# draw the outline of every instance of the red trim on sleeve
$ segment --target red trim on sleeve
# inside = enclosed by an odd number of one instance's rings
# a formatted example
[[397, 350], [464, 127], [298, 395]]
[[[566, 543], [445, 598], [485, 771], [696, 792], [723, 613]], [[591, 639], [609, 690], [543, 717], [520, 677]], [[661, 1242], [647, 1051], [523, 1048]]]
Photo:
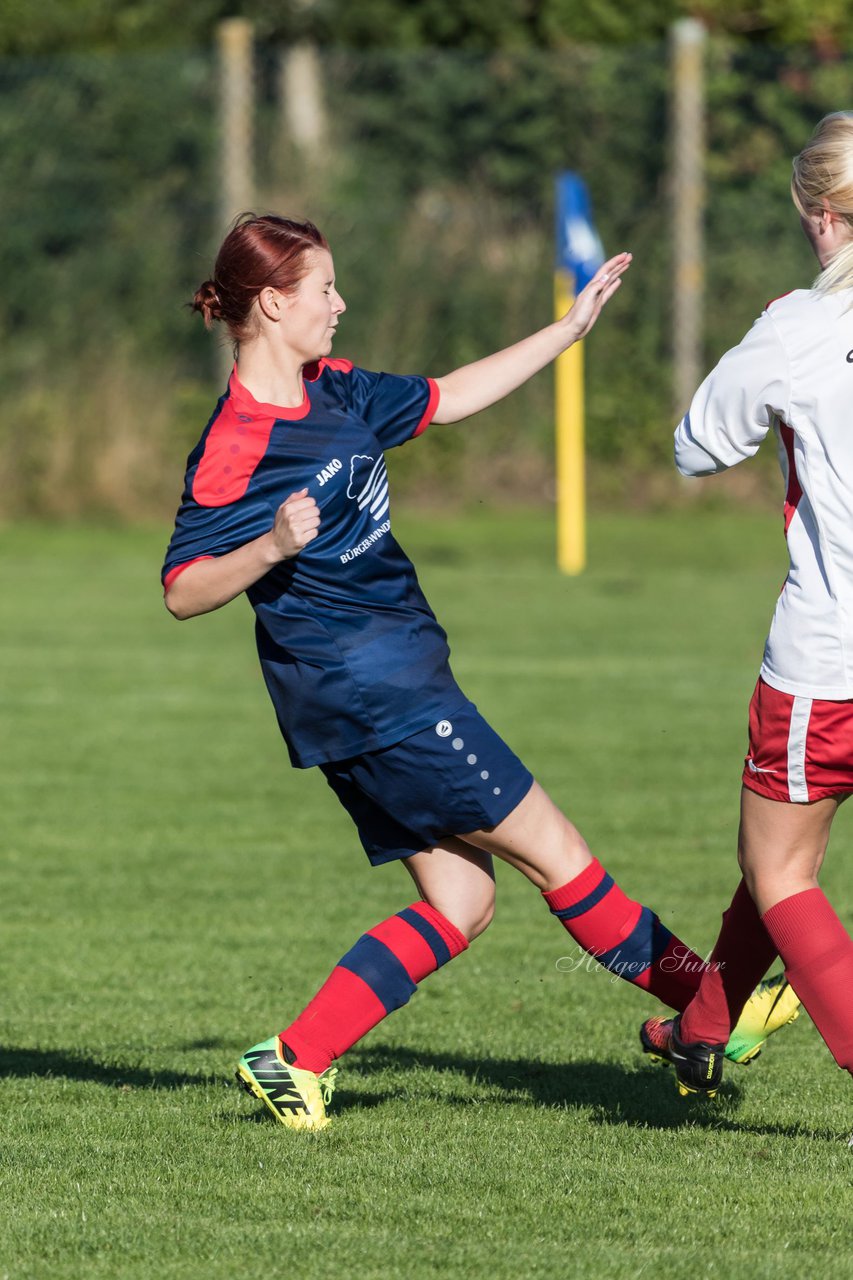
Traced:
[[210, 555], [202, 555], [172, 568], [167, 574], [163, 580], [163, 586], [164, 594], [167, 592], [172, 584], [181, 573], [191, 565], [204, 560], [210, 560], [216, 558]]
[[788, 463], [788, 478], [787, 489], [784, 507], [784, 528], [786, 533], [802, 496], [802, 489], [797, 475], [794, 451], [794, 430], [786, 424], [780, 424], [780, 432], [786, 452]]
[[436, 381], [431, 378], [426, 378], [430, 392], [428, 402], [423, 415], [418, 425], [413, 434], [412, 439], [423, 433], [432, 421], [440, 400], [440, 391]]
[[789, 296], [794, 290], [789, 290], [789, 291], [770, 300], [765, 304], [765, 310], [768, 310], [773, 303], [780, 300], [785, 297]]

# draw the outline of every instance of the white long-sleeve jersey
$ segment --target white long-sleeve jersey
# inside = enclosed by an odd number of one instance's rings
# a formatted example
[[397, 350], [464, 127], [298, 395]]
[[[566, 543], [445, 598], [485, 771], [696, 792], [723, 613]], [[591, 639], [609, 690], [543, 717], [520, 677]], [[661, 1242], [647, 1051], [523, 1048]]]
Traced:
[[740, 344], [728, 352], [701, 385], [675, 434], [675, 464], [684, 476], [703, 476], [720, 472], [754, 455], [769, 429], [774, 431], [786, 486], [785, 525], [790, 568], [772, 620], [761, 669], [762, 678], [776, 689], [799, 696], [833, 700], [853, 699], [853, 289], [825, 295], [813, 290], [797, 290], [769, 304]]

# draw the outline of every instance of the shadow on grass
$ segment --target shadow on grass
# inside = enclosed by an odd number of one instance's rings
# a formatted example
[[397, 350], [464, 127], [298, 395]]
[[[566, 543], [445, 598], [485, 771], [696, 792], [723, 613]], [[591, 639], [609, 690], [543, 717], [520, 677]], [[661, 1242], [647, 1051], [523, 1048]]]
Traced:
[[[742, 1093], [730, 1075], [718, 1100], [682, 1099], [676, 1094], [670, 1071], [660, 1068], [631, 1069], [613, 1063], [585, 1060], [554, 1065], [525, 1059], [502, 1059], [413, 1050], [379, 1043], [346, 1055], [346, 1074], [353, 1078], [361, 1077], [371, 1086], [367, 1092], [345, 1088], [346, 1075], [335, 1096], [335, 1112], [376, 1108], [405, 1096], [427, 1098], [431, 1095], [424, 1072], [467, 1078], [468, 1089], [442, 1087], [433, 1098], [439, 1105], [462, 1106], [532, 1104], [563, 1110], [586, 1110], [591, 1123], [602, 1125], [627, 1125], [646, 1129], [673, 1130], [689, 1126], [766, 1136], [802, 1137], [838, 1142], [838, 1132], [806, 1129], [793, 1125], [744, 1123], [731, 1113]], [[226, 1081], [218, 1074], [149, 1069], [139, 1065], [115, 1065], [68, 1051], [0, 1046], [0, 1077], [34, 1077], [90, 1082], [118, 1089], [172, 1090], [192, 1086], [220, 1086]], [[259, 1103], [259, 1112], [227, 1117], [253, 1123], [268, 1122], [268, 1114]], [[388, 1073], [421, 1073], [418, 1082], [389, 1082]]]
[[217, 1075], [148, 1069], [140, 1065], [116, 1065], [67, 1051], [1, 1046], [0, 1051], [0, 1077], [16, 1077], [23, 1078], [31, 1076], [89, 1082], [120, 1088], [160, 1089], [164, 1090], [221, 1083]]
[[[555, 1065], [522, 1059], [501, 1059], [416, 1051], [380, 1043], [347, 1055], [347, 1070], [366, 1077], [379, 1073], [380, 1090], [368, 1097], [338, 1090], [334, 1109], [375, 1104], [398, 1095], [388, 1091], [383, 1071], [426, 1071], [466, 1076], [472, 1085], [469, 1093], [441, 1091], [441, 1100], [452, 1105], [531, 1104], [568, 1110], [591, 1110], [590, 1122], [602, 1125], [626, 1125], [648, 1129], [676, 1129], [693, 1127], [766, 1136], [800, 1137], [805, 1136], [837, 1143], [838, 1132], [802, 1128], [796, 1125], [758, 1124], [741, 1121], [731, 1112], [742, 1096], [735, 1073], [755, 1068], [732, 1068], [717, 1100], [679, 1097], [670, 1069], [649, 1065], [635, 1070], [613, 1063], [585, 1060]], [[478, 1087], [487, 1086], [489, 1095], [478, 1094]]]

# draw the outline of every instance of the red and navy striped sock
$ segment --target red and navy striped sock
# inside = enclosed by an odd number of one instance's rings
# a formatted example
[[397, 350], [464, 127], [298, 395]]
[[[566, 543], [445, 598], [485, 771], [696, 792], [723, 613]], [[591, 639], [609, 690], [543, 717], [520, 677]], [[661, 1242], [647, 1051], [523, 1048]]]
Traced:
[[840, 1067], [853, 1074], [853, 1003], [850, 998], [853, 987], [853, 941], [821, 890], [813, 888], [793, 895], [777, 903], [764, 914], [762, 921], [784, 963], [786, 975]]
[[366, 932], [338, 963], [324, 984], [296, 1020], [279, 1035], [289, 1050], [288, 1060], [298, 1067], [319, 1074], [392, 1011], [407, 1003], [419, 982], [467, 948], [467, 939], [447, 918], [430, 905], [420, 900]]
[[595, 858], [577, 877], [560, 888], [542, 893], [552, 912], [558, 918], [577, 943], [604, 967], [654, 995], [664, 1003], [680, 1011], [684, 1009], [696, 991], [705, 965], [702, 959], [667, 929], [650, 909], [628, 898]]

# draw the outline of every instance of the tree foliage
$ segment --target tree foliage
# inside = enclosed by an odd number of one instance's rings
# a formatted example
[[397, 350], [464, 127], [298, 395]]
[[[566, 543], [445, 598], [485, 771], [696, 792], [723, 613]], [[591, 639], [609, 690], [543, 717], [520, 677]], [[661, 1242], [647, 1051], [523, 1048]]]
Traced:
[[192, 0], [133, 0], [46, 0], [35, 6], [28, 0], [5, 0], [0, 8], [0, 53], [42, 54], [84, 50], [140, 49], [209, 44], [219, 19], [239, 15], [255, 21], [260, 38], [287, 42], [307, 36], [326, 46], [337, 45], [360, 49], [399, 49], [449, 48], [484, 51], [563, 48], [570, 44], [635, 44], [662, 39], [673, 20], [687, 16], [702, 18], [712, 33], [737, 35], [759, 43], [808, 43], [829, 57], [853, 44], [853, 9], [847, 0], [632, 0], [507, 0], [315, 0]]
[[[37, 9], [9, 0], [0, 9], [0, 58], [0, 177], [8, 230], [0, 250], [0, 364], [8, 410], [0, 430], [0, 508], [27, 511], [92, 509], [147, 511], [196, 434], [218, 381], [214, 346], [184, 305], [208, 270], [219, 238], [217, 62], [211, 44], [216, 21], [236, 8], [256, 20], [258, 206], [315, 218], [329, 235], [347, 302], [341, 352], [373, 367], [441, 373], [521, 336], [551, 318], [553, 174], [566, 167], [585, 175], [605, 247], [635, 252], [630, 280], [587, 345], [589, 453], [616, 477], [664, 460], [670, 416], [669, 73], [666, 25], [687, 8], [677, 0], [586, 0], [430, 0], [288, 1], [166, 0], [47, 0]], [[740, 337], [767, 298], [809, 282], [813, 269], [787, 195], [791, 159], [824, 112], [848, 106], [851, 63], [833, 44], [847, 19], [833, 0], [752, 0], [752, 8], [711, 0], [700, 12], [719, 27], [708, 46], [708, 180], [705, 338], [709, 362]], [[493, 413], [489, 432], [439, 433], [426, 464], [415, 450], [410, 465], [434, 467], [445, 493], [461, 478], [504, 470], [513, 490], [531, 457], [541, 490], [550, 472], [551, 382], [542, 376]], [[304, 156], [287, 138], [278, 93], [281, 51], [309, 33], [319, 41], [331, 130], [323, 155]], [[768, 36], [813, 41], [779, 47]]]

